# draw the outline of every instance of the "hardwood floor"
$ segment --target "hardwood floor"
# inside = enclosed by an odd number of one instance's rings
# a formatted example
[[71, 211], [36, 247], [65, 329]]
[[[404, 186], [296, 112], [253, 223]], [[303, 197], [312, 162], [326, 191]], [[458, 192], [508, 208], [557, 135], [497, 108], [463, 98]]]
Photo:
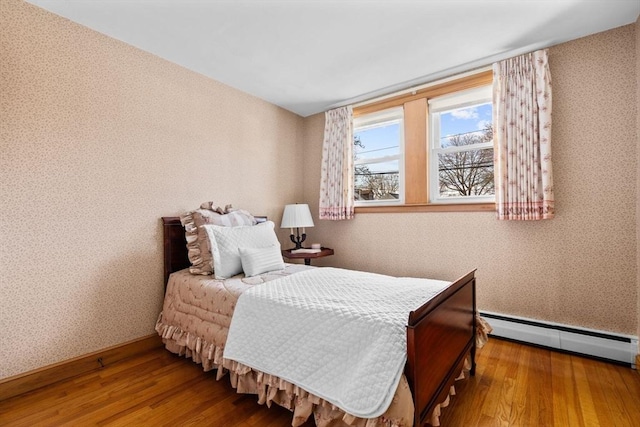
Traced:
[[[269, 408], [257, 404], [255, 396], [236, 394], [225, 379], [216, 382], [213, 373], [203, 373], [200, 366], [187, 359], [175, 356], [161, 348], [118, 363], [99, 371], [84, 375], [0, 402], [0, 426], [192, 426], [290, 426], [292, 417], [288, 411], [276, 406]], [[629, 368], [494, 339], [479, 352], [476, 376], [456, 383], [457, 394], [441, 416], [441, 426], [640, 426], [640, 373]], [[315, 426], [309, 420], [304, 427]]]

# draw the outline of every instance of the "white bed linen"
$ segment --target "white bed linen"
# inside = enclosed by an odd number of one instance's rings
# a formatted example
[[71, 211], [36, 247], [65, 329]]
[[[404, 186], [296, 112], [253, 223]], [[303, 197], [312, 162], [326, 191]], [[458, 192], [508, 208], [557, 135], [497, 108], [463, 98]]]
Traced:
[[234, 312], [223, 358], [236, 361], [263, 372], [277, 376], [303, 388], [353, 415], [364, 418], [374, 418], [383, 414], [390, 405], [406, 362], [406, 326], [409, 313], [445, 289], [451, 282], [423, 279], [401, 278], [334, 268], [320, 268], [300, 272], [249, 289], [240, 296]]

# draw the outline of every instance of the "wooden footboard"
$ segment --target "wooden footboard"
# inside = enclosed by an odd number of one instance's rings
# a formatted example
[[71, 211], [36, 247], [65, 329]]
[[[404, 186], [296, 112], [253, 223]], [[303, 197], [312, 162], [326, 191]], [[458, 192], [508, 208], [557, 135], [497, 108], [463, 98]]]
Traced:
[[435, 407], [447, 397], [450, 387], [462, 370], [465, 357], [471, 356], [471, 374], [475, 374], [475, 315], [476, 311], [475, 296], [475, 269], [456, 281], [445, 291], [410, 314], [407, 329], [407, 363], [405, 371], [413, 395], [415, 407], [414, 425], [420, 427], [424, 425]]

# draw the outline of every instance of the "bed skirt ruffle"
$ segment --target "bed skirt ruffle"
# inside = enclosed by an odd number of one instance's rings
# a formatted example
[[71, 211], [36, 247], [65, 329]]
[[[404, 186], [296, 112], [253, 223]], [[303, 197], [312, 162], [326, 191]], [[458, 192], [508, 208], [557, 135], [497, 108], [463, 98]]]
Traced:
[[[167, 350], [175, 354], [187, 357], [203, 366], [204, 372], [216, 369], [216, 380], [221, 380], [228, 372], [231, 386], [239, 393], [257, 395], [259, 404], [266, 404], [269, 408], [273, 402], [293, 412], [292, 426], [296, 427], [305, 423], [312, 414], [318, 427], [409, 427], [413, 425], [414, 408], [410, 389], [404, 374], [388, 411], [379, 417], [370, 419], [359, 418], [346, 413], [334, 405], [281, 378], [258, 371], [234, 361], [223, 358], [224, 347], [210, 343], [176, 326], [164, 324], [160, 313], [155, 329], [162, 338]], [[487, 340], [492, 327], [478, 317], [476, 341], [480, 349]], [[435, 427], [440, 425], [439, 420], [441, 409], [447, 407], [451, 396], [455, 395], [455, 387], [451, 386], [446, 400], [436, 406], [430, 417], [430, 424]], [[457, 379], [463, 379], [470, 366], [468, 358], [462, 371]]]

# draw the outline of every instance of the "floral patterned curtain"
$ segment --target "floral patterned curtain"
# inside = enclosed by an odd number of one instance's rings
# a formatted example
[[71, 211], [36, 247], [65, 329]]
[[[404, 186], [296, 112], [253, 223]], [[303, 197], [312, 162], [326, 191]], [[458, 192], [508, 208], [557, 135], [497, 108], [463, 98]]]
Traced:
[[551, 156], [551, 114], [552, 110], [551, 79], [549, 70], [547, 49], [534, 52], [493, 64], [493, 109], [495, 158], [494, 163], [497, 218], [501, 220], [529, 220], [550, 219], [554, 217], [554, 204]]
[[325, 112], [325, 124], [321, 173], [319, 219], [337, 220], [350, 219], [354, 218], [354, 175], [353, 152], [353, 114], [351, 106], [347, 106]]

